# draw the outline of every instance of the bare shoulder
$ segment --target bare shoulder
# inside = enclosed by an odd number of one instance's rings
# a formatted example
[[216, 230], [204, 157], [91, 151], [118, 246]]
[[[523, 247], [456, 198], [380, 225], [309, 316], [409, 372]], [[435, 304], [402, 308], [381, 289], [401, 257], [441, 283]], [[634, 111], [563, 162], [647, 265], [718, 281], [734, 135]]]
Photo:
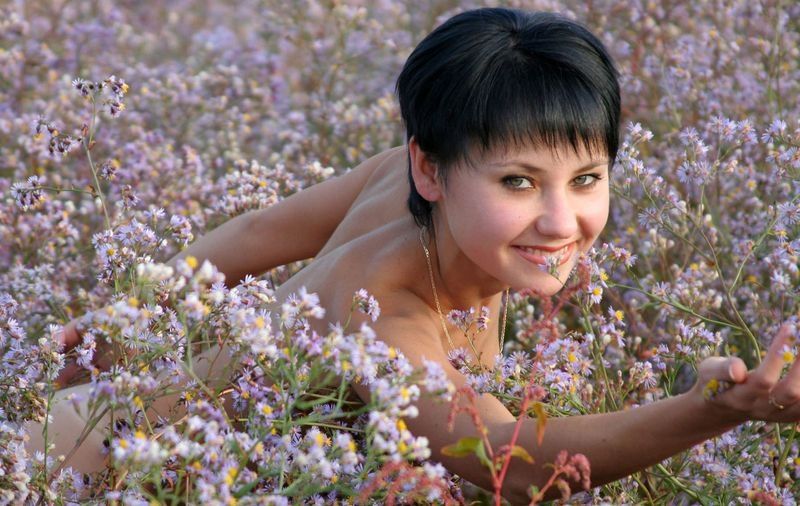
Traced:
[[446, 360], [446, 353], [441, 344], [436, 320], [428, 316], [429, 311], [424, 302], [414, 295], [404, 292], [387, 295], [377, 294], [378, 300], [382, 300], [383, 314], [372, 326], [383, 340], [402, 351], [409, 357], [414, 356], [424, 357], [434, 360]]
[[[427, 362], [436, 362], [457, 390], [467, 384], [467, 378], [450, 365], [440, 337], [437, 319], [427, 317], [424, 302], [407, 293], [398, 300], [391, 300], [386, 315], [382, 314], [372, 326], [378, 338], [401, 352], [415, 369], [424, 369]], [[416, 404], [419, 413], [417, 417], [405, 420], [407, 426], [414, 436], [427, 438], [432, 458], [442, 463], [451, 471], [484, 488], [490, 488], [492, 484], [488, 480], [488, 475], [475, 458], [454, 458], [441, 453], [444, 447], [455, 443], [462, 438], [480, 436], [470, 417], [465, 412], [455, 417], [452, 432], [448, 424], [452, 404], [422, 393]], [[509, 439], [516, 419], [498, 399], [488, 394], [482, 394], [476, 400], [476, 408], [498, 446]], [[370, 394], [367, 386], [352, 383], [353, 388], [362, 399], [368, 400]]]
[[315, 192], [314, 198], [324, 196], [330, 199], [342, 199], [345, 204], [351, 204], [365, 188], [369, 187], [376, 176], [376, 172], [381, 172], [381, 169], [387, 166], [395, 166], [397, 160], [401, 159], [406, 151], [405, 146], [398, 146], [375, 155], [364, 161], [354, 168], [340, 175], [300, 192], [308, 194], [311, 190]]
[[[367, 187], [376, 179], [382, 177], [381, 171], [394, 171], [398, 164], [404, 164], [407, 156], [407, 150], [406, 146], [402, 145], [391, 148], [376, 155], [361, 164], [370, 168], [364, 170], [369, 171], [369, 177], [366, 181], [365, 187]], [[355, 170], [362, 166], [358, 166]]]
[[405, 150], [402, 146], [380, 153], [365, 161], [352, 170], [298, 192], [270, 207], [251, 212], [250, 217], [253, 234], [264, 239], [253, 249], [257, 251], [275, 251], [274, 237], [291, 238], [282, 242], [278, 251], [262, 261], [259, 272], [280, 265], [295, 261], [318, 256], [365, 190], [376, 171], [381, 167], [397, 159]]
[[[359, 167], [350, 172], [361, 170], [363, 182], [357, 195], [353, 196], [344, 215], [340, 217], [335, 230], [317, 256], [322, 256], [351, 241], [396, 220], [410, 216], [406, 207], [406, 201], [409, 190], [405, 168], [407, 153], [405, 146], [401, 146], [382, 153], [364, 163], [363, 168]], [[325, 196], [322, 198], [336, 198]]]
[[384, 297], [379, 292], [375, 295], [381, 306], [381, 315], [376, 322], [370, 324], [378, 339], [402, 353], [414, 368], [423, 368], [428, 361], [436, 362], [451, 381], [457, 389], [466, 384], [466, 377], [451, 365], [448, 359], [448, 348], [444, 343], [440, 321], [420, 298], [409, 292], [403, 292]]
[[369, 326], [375, 331], [377, 338], [405, 355], [408, 360], [415, 366], [422, 366], [425, 360], [432, 360], [447, 365], [447, 354], [440, 340], [440, 330], [438, 320], [431, 317], [429, 310], [423, 301], [410, 291], [403, 287], [395, 286], [391, 289], [384, 290], [378, 289], [373, 293], [381, 308], [381, 314], [375, 322], [370, 322]]

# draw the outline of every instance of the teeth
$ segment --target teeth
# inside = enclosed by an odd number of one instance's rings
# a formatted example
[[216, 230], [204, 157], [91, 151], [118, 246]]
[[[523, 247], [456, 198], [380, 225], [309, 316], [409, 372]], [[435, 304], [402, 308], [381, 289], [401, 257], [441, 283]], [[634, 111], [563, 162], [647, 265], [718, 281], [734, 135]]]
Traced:
[[559, 250], [552, 252], [542, 250], [533, 248], [525, 247], [521, 248], [527, 252], [536, 255], [547, 257], [558, 257], [562, 256], [567, 253], [571, 245], [567, 245]]

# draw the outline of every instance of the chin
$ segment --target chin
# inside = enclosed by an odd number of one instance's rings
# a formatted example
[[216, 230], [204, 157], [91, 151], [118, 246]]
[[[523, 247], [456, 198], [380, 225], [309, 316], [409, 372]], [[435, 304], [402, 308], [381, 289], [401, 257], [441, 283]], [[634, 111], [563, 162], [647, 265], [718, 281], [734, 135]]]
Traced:
[[537, 283], [530, 287], [529, 288], [539, 295], [547, 297], [551, 297], [557, 294], [562, 290], [564, 285], [559, 281], [553, 278], [541, 283]]
[[558, 270], [559, 279], [544, 271], [540, 271], [529, 277], [529, 280], [522, 284], [512, 283], [512, 289], [516, 291], [525, 290], [531, 290], [543, 296], [550, 297], [559, 293], [563, 288], [565, 284], [570, 278], [571, 268], [568, 269], [563, 267]]

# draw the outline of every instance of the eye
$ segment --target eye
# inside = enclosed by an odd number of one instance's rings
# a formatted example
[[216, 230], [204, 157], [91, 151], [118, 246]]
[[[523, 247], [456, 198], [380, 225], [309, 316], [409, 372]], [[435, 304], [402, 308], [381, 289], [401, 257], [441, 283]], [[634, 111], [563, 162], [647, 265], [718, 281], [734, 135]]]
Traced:
[[515, 190], [522, 189], [533, 188], [532, 182], [527, 178], [519, 176], [510, 176], [503, 178], [503, 183], [510, 188]]
[[573, 183], [578, 187], [588, 188], [592, 187], [598, 183], [603, 177], [599, 174], [583, 174], [573, 179]]

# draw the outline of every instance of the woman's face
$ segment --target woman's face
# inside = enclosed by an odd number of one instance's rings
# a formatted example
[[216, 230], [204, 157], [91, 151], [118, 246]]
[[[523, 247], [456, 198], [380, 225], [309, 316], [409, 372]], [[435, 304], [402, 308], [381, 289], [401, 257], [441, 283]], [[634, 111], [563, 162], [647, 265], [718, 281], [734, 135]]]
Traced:
[[[589, 249], [606, 224], [609, 208], [609, 158], [567, 148], [553, 152], [548, 149], [526, 147], [485, 156], [471, 167], [456, 167], [449, 174], [444, 194], [437, 206], [452, 238], [466, 259], [490, 276], [515, 289], [532, 288], [551, 296], [562, 288], [579, 255]], [[549, 273], [546, 264], [555, 261], [557, 278]]]

